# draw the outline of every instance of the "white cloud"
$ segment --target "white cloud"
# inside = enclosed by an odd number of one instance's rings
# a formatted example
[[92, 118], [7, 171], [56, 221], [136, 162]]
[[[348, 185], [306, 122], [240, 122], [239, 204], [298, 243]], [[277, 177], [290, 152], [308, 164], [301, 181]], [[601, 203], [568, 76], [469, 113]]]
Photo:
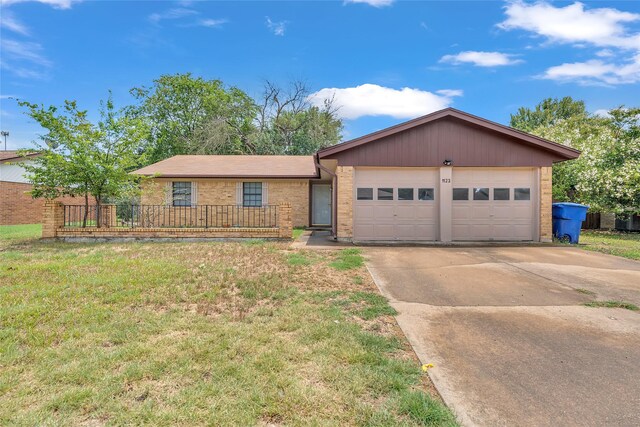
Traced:
[[596, 58], [585, 61], [562, 64], [550, 67], [539, 77], [560, 82], [573, 82], [583, 85], [607, 85], [630, 84], [640, 82], [640, 33], [629, 31], [628, 23], [640, 21], [640, 14], [622, 11], [611, 8], [601, 8], [585, 9], [585, 5], [579, 2], [563, 7], [556, 7], [545, 1], [529, 4], [519, 0], [508, 3], [505, 7], [506, 20], [498, 26], [506, 30], [522, 29], [555, 43], [570, 44], [578, 48], [594, 47], [601, 48], [594, 53]]
[[441, 58], [439, 62], [444, 63], [458, 64], [469, 63], [481, 67], [491, 67], [511, 65], [522, 63], [523, 61], [515, 58], [511, 55], [498, 52], [468, 51], [464, 51], [454, 55], [446, 55]]
[[608, 49], [603, 49], [596, 52], [595, 55], [602, 58], [611, 57], [615, 56], [615, 54], [612, 50]]
[[39, 65], [48, 67], [52, 65], [50, 61], [42, 55], [42, 47], [39, 43], [18, 41], [4, 38], [0, 43], [4, 56], [19, 60], [33, 63]]
[[355, 4], [359, 3], [362, 4], [367, 4], [374, 7], [379, 8], [389, 6], [394, 3], [395, 0], [345, 0], [344, 4], [350, 4], [348, 3]]
[[1, 68], [19, 77], [31, 79], [41, 79], [46, 77], [46, 72], [52, 67], [53, 63], [42, 54], [43, 49], [40, 43], [19, 41], [3, 38], [0, 43], [0, 49], [2, 52], [2, 60], [0, 63]]
[[462, 96], [462, 90], [440, 90], [435, 93], [407, 87], [400, 89], [395, 89], [372, 84], [364, 84], [359, 86], [347, 88], [324, 88], [310, 95], [309, 100], [313, 105], [322, 106], [326, 99], [334, 99], [335, 105], [339, 107], [338, 114], [345, 119], [355, 119], [365, 116], [389, 116], [399, 119], [413, 118], [439, 110], [450, 106], [453, 101], [453, 97]]
[[6, 9], [2, 9], [2, 16], [0, 16], [0, 26], [5, 28], [16, 33], [23, 35], [28, 36], [30, 32], [27, 27], [22, 24], [19, 20], [17, 20], [11, 11], [5, 8]]
[[600, 117], [606, 118], [610, 118], [611, 116], [608, 109], [599, 109], [595, 111], [594, 110], [593, 114]]
[[267, 15], [266, 20], [266, 25], [268, 29], [272, 31], [275, 35], [280, 36], [284, 36], [286, 28], [286, 25], [289, 23], [286, 21], [281, 21], [277, 22], [273, 21]]
[[583, 62], [567, 63], [551, 67], [545, 71], [541, 78], [564, 82], [574, 81], [582, 85], [603, 84], [608, 85], [631, 84], [640, 82], [640, 53], [634, 56], [630, 61], [622, 63], [610, 63], [595, 59]]
[[36, 2], [49, 5], [55, 8], [62, 9], [67, 9], [71, 8], [74, 3], [78, 3], [83, 0], [0, 0], [0, 4], [4, 6], [20, 3], [32, 2]]
[[36, 69], [30, 68], [24, 66], [20, 66], [10, 63], [8, 63], [4, 60], [0, 60], [0, 68], [7, 71], [16, 76], [24, 79], [33, 80], [33, 79], [40, 80], [47, 78], [47, 73], [43, 70]]
[[[39, 43], [13, 40], [3, 37], [0, 41], [0, 69], [1, 69], [18, 77], [28, 79], [41, 79], [46, 78], [50, 67], [52, 67], [53, 63], [42, 54], [43, 48]], [[9, 10], [10, 6], [18, 3], [35, 2], [45, 4], [58, 9], [67, 9], [71, 8], [73, 4], [83, 0], [0, 0], [0, 26], [23, 36], [30, 36], [30, 30], [16, 18], [14, 14]]]
[[530, 4], [518, 0], [508, 3], [505, 7], [506, 20], [498, 25], [501, 29], [510, 30], [519, 29], [529, 31], [555, 42], [570, 43], [587, 43], [603, 47], [631, 48], [636, 49], [640, 48], [640, 34], [629, 34], [624, 24], [640, 20], [640, 14], [621, 11], [610, 8], [598, 8], [585, 10], [584, 4], [577, 2], [564, 7], [556, 7], [544, 1]]
[[455, 89], [456, 90], [450, 89], [443, 89], [441, 90], [437, 90], [436, 93], [450, 98], [452, 97], [456, 97], [463, 96], [463, 90]]
[[175, 8], [159, 13], [154, 13], [149, 16], [149, 20], [154, 23], [158, 23], [164, 20], [171, 20], [178, 19], [190, 16], [196, 15], [200, 13], [192, 9], [184, 8]]
[[202, 19], [198, 21], [196, 25], [213, 28], [214, 27], [219, 27], [223, 25], [229, 21], [225, 19]]
[[[179, 7], [166, 10], [167, 11], [153, 13], [148, 17], [149, 21], [159, 26], [164, 21], [180, 21], [175, 25], [182, 27], [198, 27], [198, 26], [211, 28], [220, 27], [229, 21], [225, 19], [199, 18], [200, 12], [196, 10], [185, 7]], [[179, 3], [182, 5], [185, 3]]]

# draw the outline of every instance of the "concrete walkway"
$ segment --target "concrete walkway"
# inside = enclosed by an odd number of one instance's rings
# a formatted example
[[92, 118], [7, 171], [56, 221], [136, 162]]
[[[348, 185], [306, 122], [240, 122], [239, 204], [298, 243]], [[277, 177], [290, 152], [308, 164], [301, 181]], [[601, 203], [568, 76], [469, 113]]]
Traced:
[[305, 230], [300, 237], [290, 244], [292, 249], [311, 249], [326, 250], [339, 249], [345, 247], [352, 247], [354, 244], [343, 242], [337, 242], [331, 238], [331, 232], [326, 230]]
[[640, 313], [622, 309], [590, 308], [581, 304], [594, 300], [624, 300], [640, 305], [640, 263], [569, 247], [395, 248], [365, 248], [368, 267], [381, 290], [398, 312], [398, 321], [423, 363], [432, 363], [436, 366], [429, 372], [433, 381], [446, 402], [455, 412], [464, 425], [508, 426], [636, 426], [640, 425]]

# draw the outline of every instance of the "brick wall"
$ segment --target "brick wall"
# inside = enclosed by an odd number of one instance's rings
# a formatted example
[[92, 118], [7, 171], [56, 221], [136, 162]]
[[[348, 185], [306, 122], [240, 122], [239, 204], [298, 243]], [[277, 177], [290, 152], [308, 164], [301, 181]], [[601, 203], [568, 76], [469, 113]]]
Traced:
[[[28, 193], [32, 188], [31, 184], [0, 181], [0, 225], [34, 224], [42, 222], [45, 199], [34, 199]], [[61, 201], [66, 204], [84, 204], [84, 199], [81, 197], [63, 197], [55, 200]], [[90, 199], [92, 205], [94, 201]]]
[[350, 166], [338, 166], [336, 169], [338, 193], [337, 196], [337, 226], [336, 231], [338, 239], [350, 239], [353, 235], [353, 190], [354, 168]]
[[[200, 179], [194, 180], [182, 179], [156, 178], [147, 181], [143, 184], [141, 201], [142, 205], [164, 205], [167, 200], [167, 183], [174, 181], [184, 181], [197, 182], [197, 205], [237, 205], [236, 188], [237, 182], [243, 182], [236, 179]], [[275, 205], [283, 203], [290, 203], [293, 226], [309, 226], [309, 180], [295, 180], [283, 179], [281, 180], [264, 180], [259, 182], [268, 182], [268, 205]]]
[[58, 231], [64, 226], [64, 206], [62, 203], [54, 201], [46, 201], [43, 207], [42, 230], [42, 238], [56, 238]]
[[552, 167], [541, 167], [540, 170], [540, 242], [552, 242]]
[[[140, 228], [126, 229], [128, 228], [73, 228], [69, 229], [66, 228], [57, 230], [56, 238], [147, 238], [213, 238], [218, 239], [241, 238], [266, 238], [273, 239], [285, 237], [279, 233], [279, 229], [223, 228], [158, 228], [154, 229]], [[287, 238], [292, 238], [290, 234]], [[46, 237], [43, 232], [43, 237]]]

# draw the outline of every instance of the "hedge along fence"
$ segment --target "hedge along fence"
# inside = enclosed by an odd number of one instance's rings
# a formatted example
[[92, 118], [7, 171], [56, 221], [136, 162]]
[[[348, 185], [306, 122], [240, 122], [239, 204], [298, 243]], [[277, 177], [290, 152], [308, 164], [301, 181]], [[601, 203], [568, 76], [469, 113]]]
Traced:
[[133, 205], [127, 206], [105, 205], [99, 208], [80, 205], [64, 205], [58, 202], [46, 202], [44, 212], [42, 238], [71, 237], [95, 237], [106, 238], [115, 237], [156, 238], [166, 237], [239, 238], [292, 238], [291, 205], [287, 203], [257, 207], [249, 207], [225, 205], [172, 206], [154, 205]]

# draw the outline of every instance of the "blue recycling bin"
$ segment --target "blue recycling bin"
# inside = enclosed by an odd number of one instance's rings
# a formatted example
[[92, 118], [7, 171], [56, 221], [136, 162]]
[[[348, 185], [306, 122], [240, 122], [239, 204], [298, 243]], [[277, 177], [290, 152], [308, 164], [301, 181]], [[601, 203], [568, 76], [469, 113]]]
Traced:
[[587, 211], [590, 206], [574, 203], [552, 203], [552, 219], [553, 235], [559, 240], [564, 241], [568, 240], [571, 244], [578, 244], [580, 233], [582, 223], [586, 218]]

